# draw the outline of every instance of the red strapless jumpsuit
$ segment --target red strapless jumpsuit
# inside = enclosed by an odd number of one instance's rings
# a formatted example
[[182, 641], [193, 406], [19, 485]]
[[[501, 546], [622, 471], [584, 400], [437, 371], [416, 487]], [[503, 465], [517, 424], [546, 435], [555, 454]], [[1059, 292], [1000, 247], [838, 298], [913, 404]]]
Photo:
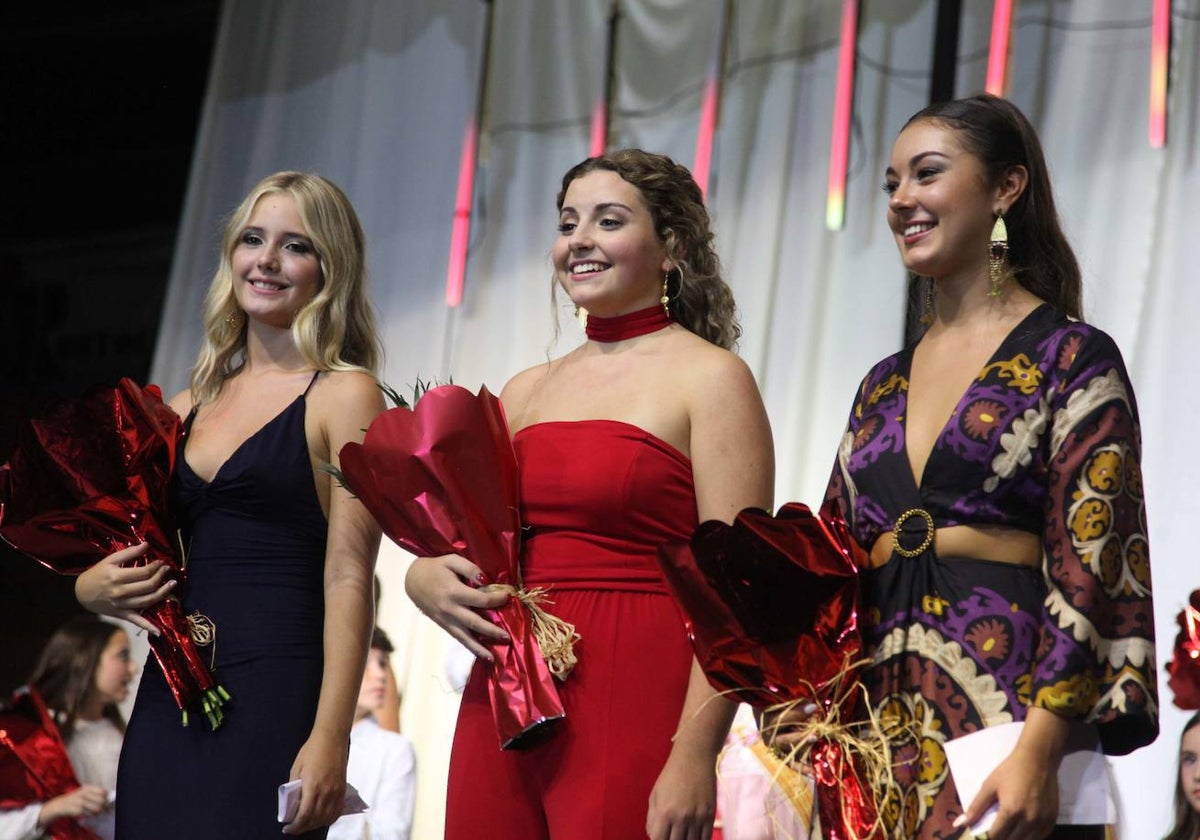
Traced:
[[521, 472], [524, 585], [548, 587], [553, 613], [576, 625], [578, 666], [559, 688], [567, 716], [547, 742], [523, 751], [500, 751], [490, 709], [482, 663], [477, 662], [465, 690], [452, 749], [447, 805], [446, 840], [630, 840], [644, 836], [649, 794], [665, 763], [679, 723], [693, 657], [680, 612], [665, 588], [655, 558], [659, 544], [690, 539], [698, 521], [690, 461], [676, 449], [634, 425], [608, 420], [538, 423], [521, 430], [513, 440]]

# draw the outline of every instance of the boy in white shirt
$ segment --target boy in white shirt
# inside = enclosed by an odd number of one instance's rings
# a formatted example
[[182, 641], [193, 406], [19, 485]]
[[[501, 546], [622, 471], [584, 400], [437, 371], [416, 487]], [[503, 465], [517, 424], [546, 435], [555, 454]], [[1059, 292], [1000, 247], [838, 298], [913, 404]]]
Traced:
[[388, 656], [395, 648], [381, 628], [375, 627], [357, 705], [356, 721], [351, 731], [347, 781], [354, 786], [370, 808], [366, 813], [340, 817], [329, 829], [328, 840], [410, 840], [415, 802], [415, 755], [411, 742], [404, 736], [382, 729], [371, 715], [384, 703]]

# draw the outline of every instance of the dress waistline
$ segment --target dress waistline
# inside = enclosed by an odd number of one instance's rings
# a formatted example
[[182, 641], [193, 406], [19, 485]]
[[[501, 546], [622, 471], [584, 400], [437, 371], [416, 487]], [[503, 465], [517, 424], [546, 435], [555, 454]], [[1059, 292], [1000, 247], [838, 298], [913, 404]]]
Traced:
[[575, 568], [565, 569], [545, 569], [541, 574], [535, 570], [526, 571], [521, 580], [525, 589], [544, 587], [552, 600], [554, 592], [585, 590], [640, 593], [666, 595], [670, 594], [660, 574], [650, 571], [596, 568], [584, 569]]

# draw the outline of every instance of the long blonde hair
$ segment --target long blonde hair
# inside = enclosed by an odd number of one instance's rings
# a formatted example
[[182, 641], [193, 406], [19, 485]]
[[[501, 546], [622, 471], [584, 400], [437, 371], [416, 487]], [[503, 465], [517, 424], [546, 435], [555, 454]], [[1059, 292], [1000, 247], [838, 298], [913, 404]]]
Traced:
[[204, 339], [191, 378], [192, 401], [197, 405], [215, 399], [223, 383], [242, 368], [246, 343], [246, 324], [234, 295], [232, 255], [259, 199], [274, 192], [288, 194], [294, 201], [304, 227], [315, 247], [321, 272], [321, 285], [316, 295], [298, 311], [291, 325], [292, 339], [308, 364], [317, 370], [360, 370], [377, 377], [382, 358], [382, 347], [377, 334], [374, 313], [366, 290], [365, 237], [356, 213], [343, 191], [328, 179], [315, 174], [285, 171], [267, 176], [252, 189], [228, 219], [223, 233], [220, 262], [204, 301]]

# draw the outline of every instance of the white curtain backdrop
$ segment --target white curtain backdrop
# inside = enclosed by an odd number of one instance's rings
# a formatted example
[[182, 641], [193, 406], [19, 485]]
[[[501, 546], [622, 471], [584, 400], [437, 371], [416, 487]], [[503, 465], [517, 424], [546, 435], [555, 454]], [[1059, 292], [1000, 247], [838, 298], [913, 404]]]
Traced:
[[[497, 391], [514, 372], [572, 347], [582, 336], [564, 305], [551, 309], [548, 253], [555, 231], [554, 197], [563, 171], [587, 155], [590, 104], [602, 63], [609, 3], [592, 0], [495, 0], [481, 159], [464, 302], [456, 312], [445, 309], [443, 291], [463, 127], [473, 111], [483, 49], [485, 4], [477, 0], [226, 0], [151, 376], [169, 393], [184, 387], [199, 343], [201, 301], [215, 265], [220, 223], [254, 181], [284, 168], [318, 171], [340, 184], [355, 203], [367, 231], [373, 288], [388, 354], [386, 379], [397, 387], [430, 376]], [[742, 312], [741, 353], [758, 377], [773, 425], [778, 459], [776, 501], [819, 502], [856, 382], [872, 362], [900, 347], [905, 277], [884, 221], [885, 198], [879, 187], [891, 142], [904, 120], [927, 102], [934, 24], [934, 0], [863, 0], [845, 230], [825, 230], [825, 191], [841, 3], [834, 0], [742, 0], [733, 9], [710, 196], [719, 249]], [[1200, 228], [1200, 0], [1175, 0], [1169, 145], [1152, 151], [1146, 139], [1150, 67], [1150, 0], [1024, 0], [1017, 9], [1010, 95], [1042, 133], [1065, 225], [1084, 266], [1087, 319], [1111, 333], [1125, 352], [1142, 411], [1160, 662], [1169, 657], [1175, 616], [1200, 578], [1188, 536], [1200, 512], [1190, 426], [1200, 414], [1200, 399], [1187, 374], [1200, 352], [1193, 319], [1200, 306], [1192, 238]], [[703, 81], [721, 0], [622, 0], [614, 86], [612, 146], [638, 145], [691, 164]], [[379, 621], [400, 647], [394, 661], [404, 688], [403, 729], [417, 744], [419, 774], [416, 838], [440, 837], [448, 750], [458, 700], [446, 672], [451, 649], [439, 630], [416, 613], [403, 594], [404, 555], [391, 545], [379, 557], [383, 594]], [[1163, 736], [1150, 748], [1113, 761], [1123, 802], [1122, 838], [1161, 837], [1168, 824], [1181, 714], [1161, 685]], [[964, 95], [983, 88], [992, 2], [965, 0], [957, 90]]]

